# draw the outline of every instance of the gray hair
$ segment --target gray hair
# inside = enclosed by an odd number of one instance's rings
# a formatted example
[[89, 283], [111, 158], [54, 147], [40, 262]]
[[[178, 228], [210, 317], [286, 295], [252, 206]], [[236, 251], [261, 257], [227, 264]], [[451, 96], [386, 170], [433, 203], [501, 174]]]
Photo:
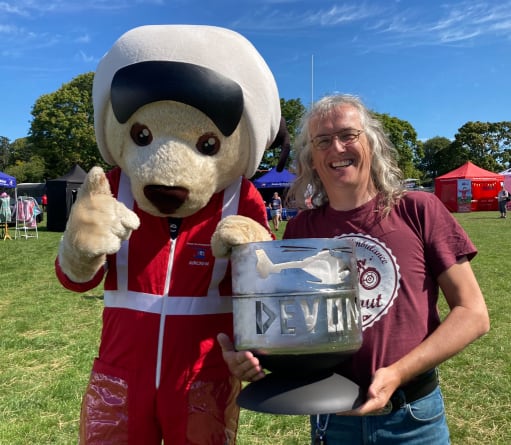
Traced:
[[309, 125], [312, 119], [325, 117], [337, 108], [343, 105], [349, 105], [359, 111], [362, 128], [367, 138], [372, 155], [371, 170], [371, 178], [376, 189], [379, 193], [379, 207], [386, 215], [404, 193], [404, 189], [402, 181], [402, 173], [397, 164], [397, 151], [387, 136], [380, 121], [367, 109], [359, 98], [352, 95], [343, 94], [326, 96], [315, 103], [303, 117], [300, 126], [300, 131], [294, 143], [296, 171], [296, 177], [287, 195], [288, 201], [297, 208], [306, 208], [305, 199], [310, 197], [314, 206], [318, 207], [328, 202], [328, 197], [319, 176], [312, 167], [312, 148]]

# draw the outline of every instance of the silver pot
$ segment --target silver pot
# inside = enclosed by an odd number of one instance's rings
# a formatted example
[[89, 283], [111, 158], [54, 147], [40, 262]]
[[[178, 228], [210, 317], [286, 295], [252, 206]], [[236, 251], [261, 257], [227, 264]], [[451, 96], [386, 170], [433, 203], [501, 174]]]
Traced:
[[358, 290], [358, 277], [354, 244], [348, 240], [313, 238], [251, 243], [234, 247], [231, 258], [232, 265], [233, 295], [234, 339], [236, 350], [251, 350], [261, 361], [264, 367], [275, 372], [292, 370], [306, 372], [331, 369], [358, 350], [362, 343], [361, 311]]

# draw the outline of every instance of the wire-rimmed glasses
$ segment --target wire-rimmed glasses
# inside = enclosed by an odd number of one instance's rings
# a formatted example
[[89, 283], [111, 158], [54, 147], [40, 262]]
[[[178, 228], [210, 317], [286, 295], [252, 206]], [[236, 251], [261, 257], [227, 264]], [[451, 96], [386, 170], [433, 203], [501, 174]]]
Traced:
[[348, 128], [330, 134], [320, 135], [313, 137], [310, 141], [313, 147], [319, 150], [325, 150], [329, 148], [332, 144], [336, 138], [344, 147], [354, 143], [358, 140], [360, 135], [365, 130], [360, 130], [356, 129]]

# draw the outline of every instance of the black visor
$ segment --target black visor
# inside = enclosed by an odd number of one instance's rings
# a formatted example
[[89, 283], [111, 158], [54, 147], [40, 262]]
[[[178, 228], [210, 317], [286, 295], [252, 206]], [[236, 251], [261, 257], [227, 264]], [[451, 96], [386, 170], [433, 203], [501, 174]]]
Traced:
[[243, 111], [243, 93], [239, 84], [224, 76], [210, 69], [189, 63], [166, 61], [147, 61], [125, 66], [115, 73], [111, 86], [111, 101], [114, 114], [119, 123], [125, 123], [136, 110], [147, 104], [159, 101], [170, 100], [189, 105], [199, 110], [208, 116], [225, 136], [231, 135], [238, 125]]

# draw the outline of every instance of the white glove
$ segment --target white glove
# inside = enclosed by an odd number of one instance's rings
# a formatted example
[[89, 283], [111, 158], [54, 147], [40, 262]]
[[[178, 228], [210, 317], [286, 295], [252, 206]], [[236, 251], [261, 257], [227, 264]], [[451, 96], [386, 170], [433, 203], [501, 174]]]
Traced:
[[90, 281], [106, 261], [106, 254], [114, 254], [120, 249], [121, 241], [128, 239], [133, 231], [139, 227], [140, 221], [136, 214], [114, 198], [111, 192], [107, 177], [101, 167], [94, 167], [89, 172], [83, 184], [80, 188], [75, 202], [72, 207], [71, 211], [59, 250], [59, 263], [62, 270], [72, 281], [80, 283]]

